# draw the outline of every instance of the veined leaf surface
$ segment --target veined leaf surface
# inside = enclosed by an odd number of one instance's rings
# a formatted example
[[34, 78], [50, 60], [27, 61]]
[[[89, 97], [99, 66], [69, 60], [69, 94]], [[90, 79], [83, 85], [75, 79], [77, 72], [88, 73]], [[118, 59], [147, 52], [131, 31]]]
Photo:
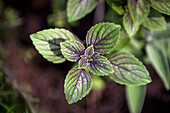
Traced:
[[145, 19], [148, 15], [150, 11], [150, 5], [149, 0], [127, 0], [128, 4], [128, 9], [133, 21], [136, 21], [134, 22], [140, 25]]
[[160, 12], [165, 14], [170, 15], [170, 1], [168, 0], [162, 0], [164, 1], [158, 0], [150, 0], [151, 4], [152, 7]]
[[85, 16], [93, 10], [97, 5], [99, 1], [100, 0], [68, 0], [67, 5], [67, 11], [68, 21], [71, 22], [78, 20]]
[[109, 75], [111, 78], [112, 79], [116, 82], [121, 84], [130, 85], [144, 85], [151, 82], [151, 79], [147, 70], [143, 64], [136, 58], [131, 54], [125, 53], [117, 53], [115, 54], [109, 58], [108, 59], [112, 65], [112, 67], [114, 71], [111, 75], [110, 73]]
[[91, 87], [92, 84], [90, 75], [83, 69], [78, 69], [77, 67], [72, 69], [71, 69], [67, 75], [65, 81], [64, 88], [65, 96], [69, 104], [71, 104], [78, 101], [79, 100], [80, 100], [87, 95], [88, 92], [90, 91]]
[[129, 12], [126, 12], [123, 17], [123, 24], [126, 31], [131, 38], [134, 34], [137, 34], [135, 33], [139, 30], [140, 24], [139, 24], [132, 20], [131, 15], [130, 16]]
[[75, 37], [73, 35], [70, 31], [64, 29], [60, 29], [56, 28], [57, 29], [49, 29], [41, 31], [38, 32], [30, 35], [30, 37], [35, 47], [41, 55], [49, 61], [53, 62], [54, 63], [61, 63], [65, 61], [65, 59], [61, 53], [60, 48], [60, 42], [64, 42], [66, 40], [75, 40]]
[[79, 59], [80, 59], [80, 56], [84, 53], [84, 49], [85, 49], [84, 45], [78, 41], [74, 40], [72, 40], [70, 41], [61, 42], [60, 44], [61, 48], [61, 51], [64, 56], [67, 60], [75, 62]]
[[120, 25], [117, 25], [113, 23], [100, 23], [98, 24], [97, 24], [90, 29], [87, 34], [86, 39], [87, 46], [89, 46], [93, 45], [94, 49], [94, 51], [100, 54], [104, 54], [110, 52], [115, 46], [118, 40], [120, 33], [120, 27], [121, 29]]
[[167, 25], [165, 19], [159, 12], [155, 11], [151, 11], [149, 15], [145, 20], [142, 25], [145, 27], [149, 29], [158, 30], [165, 30]]
[[103, 56], [97, 55], [97, 54], [92, 57], [93, 61], [88, 61], [88, 66], [91, 71], [92, 72], [96, 74], [103, 75], [108, 75], [108, 74], [113, 72], [112, 66], [109, 61], [108, 59], [107, 61], [107, 58]]

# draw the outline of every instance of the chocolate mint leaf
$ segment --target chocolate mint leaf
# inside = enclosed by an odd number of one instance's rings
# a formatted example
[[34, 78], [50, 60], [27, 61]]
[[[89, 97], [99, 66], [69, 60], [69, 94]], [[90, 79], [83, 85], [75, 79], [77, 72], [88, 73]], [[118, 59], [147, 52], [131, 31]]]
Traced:
[[150, 0], [151, 4], [152, 7], [158, 11], [165, 14], [170, 15], [170, 1], [168, 0], [162, 0], [164, 1], [160, 0]]
[[164, 17], [161, 15], [162, 14], [156, 11], [151, 11], [149, 15], [145, 20], [142, 25], [147, 28], [149, 29], [158, 30], [165, 30], [167, 25], [167, 24]]
[[121, 84], [130, 85], [143, 85], [147, 84], [151, 82], [151, 79], [147, 70], [143, 64], [136, 58], [131, 54], [125, 53], [117, 53], [113, 55], [109, 58], [107, 59], [111, 62], [112, 66], [112, 67], [114, 71], [111, 75], [110, 73], [109, 75], [111, 78], [112, 79], [116, 82]]
[[54, 63], [61, 63], [65, 61], [65, 59], [61, 53], [60, 48], [60, 42], [64, 42], [66, 40], [75, 40], [75, 38], [72, 33], [67, 30], [63, 29], [59, 29], [57, 28], [55, 29], [49, 29], [41, 31], [38, 32], [30, 35], [30, 37], [35, 47], [41, 55], [49, 61], [53, 62]]
[[65, 80], [64, 87], [65, 89], [64, 90], [65, 96], [69, 104], [71, 104], [78, 101], [79, 100], [80, 100], [87, 95], [91, 88], [91, 86], [92, 84], [90, 75], [84, 70], [86, 69], [78, 69], [77, 67], [72, 69], [71, 69], [67, 75]]
[[123, 17], [123, 24], [126, 31], [131, 38], [135, 33], [136, 35], [136, 33], [139, 29], [140, 25], [134, 21], [132, 19], [130, 14], [128, 13], [130, 12], [126, 12]]
[[86, 39], [87, 46], [89, 46], [93, 45], [94, 49], [94, 51], [100, 54], [104, 54], [110, 52], [115, 46], [118, 40], [120, 33], [120, 28], [121, 28], [120, 26], [113, 23], [108, 23], [109, 22], [105, 23], [101, 23], [97, 24], [90, 29], [87, 34]]
[[87, 15], [89, 13], [96, 7], [99, 1], [100, 0], [68, 0], [67, 5], [67, 9], [66, 7], [68, 19], [69, 23], [70, 22], [76, 21]]
[[60, 44], [61, 48], [61, 51], [64, 56], [67, 60], [75, 62], [80, 59], [80, 57], [84, 52], [85, 48], [83, 44], [78, 41], [74, 40], [72, 40], [70, 41], [61, 42]]
[[149, 0], [127, 0], [128, 4], [127, 7], [128, 5], [128, 9], [132, 19], [134, 22], [140, 25], [145, 19], [148, 15], [150, 11], [150, 5]]
[[91, 71], [92, 72], [96, 74], [103, 75], [108, 75], [108, 74], [113, 72], [112, 65], [111, 65], [109, 60], [107, 60], [107, 58], [103, 56], [97, 55], [97, 54], [92, 57], [93, 61], [88, 61], [88, 66]]

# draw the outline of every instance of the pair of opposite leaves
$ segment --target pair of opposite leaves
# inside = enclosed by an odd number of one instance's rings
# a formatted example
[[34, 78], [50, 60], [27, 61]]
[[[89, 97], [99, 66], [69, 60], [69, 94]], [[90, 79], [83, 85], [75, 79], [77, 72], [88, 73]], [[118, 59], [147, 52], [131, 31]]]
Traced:
[[67, 100], [69, 104], [76, 102], [84, 97], [90, 91], [92, 82], [90, 74], [86, 70], [87, 66], [92, 73], [99, 75], [108, 75], [115, 81], [121, 84], [130, 85], [143, 85], [152, 82], [148, 72], [143, 64], [136, 58], [132, 55], [127, 53], [117, 53], [108, 58], [104, 57], [103, 55], [108, 53], [113, 50], [120, 36], [120, 26], [113, 23], [106, 23], [101, 23], [97, 24], [90, 29], [87, 34], [86, 38], [87, 50], [81, 42], [75, 40], [75, 38], [72, 33], [67, 30], [63, 29], [57, 29], [59, 28], [53, 29], [45, 30], [35, 33], [30, 36], [36, 48], [43, 57], [50, 61], [54, 63], [61, 63], [65, 61], [65, 59], [75, 62], [77, 61], [79, 62], [78, 66], [70, 70], [66, 77], [64, 86], [65, 88], [64, 92]]

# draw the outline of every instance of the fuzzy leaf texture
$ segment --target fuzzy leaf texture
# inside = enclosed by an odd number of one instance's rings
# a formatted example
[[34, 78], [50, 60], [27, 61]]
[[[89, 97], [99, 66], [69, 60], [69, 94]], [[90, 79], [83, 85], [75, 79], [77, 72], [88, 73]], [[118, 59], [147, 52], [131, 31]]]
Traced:
[[164, 17], [158, 12], [156, 11], [151, 11], [149, 15], [145, 20], [142, 25], [146, 28], [156, 30], [165, 30], [167, 25], [167, 24]]
[[75, 62], [80, 59], [80, 56], [84, 53], [84, 49], [85, 49], [84, 45], [78, 41], [74, 40], [70, 40], [72, 41], [68, 41], [62, 42], [60, 43], [61, 49], [61, 51], [64, 56], [67, 60]]
[[170, 15], [170, 0], [150, 0], [151, 4], [152, 7], [158, 11], [165, 14]]
[[71, 32], [67, 30], [63, 29], [59, 29], [57, 28], [55, 29], [49, 29], [41, 31], [38, 32], [30, 35], [30, 37], [35, 47], [42, 56], [49, 61], [53, 62], [54, 63], [61, 63], [65, 61], [65, 59], [61, 53], [60, 48], [60, 42], [64, 42], [66, 40], [75, 40], [75, 38]]
[[69, 104], [71, 104], [78, 101], [79, 100], [80, 100], [87, 95], [91, 88], [91, 86], [92, 84], [90, 75], [83, 69], [78, 69], [77, 67], [72, 69], [71, 69], [67, 75], [65, 81], [64, 88], [65, 96]]
[[69, 23], [70, 22], [76, 21], [82, 18], [92, 11], [97, 5], [99, 1], [100, 0], [68, 0], [67, 5], [67, 9], [66, 7], [68, 19]]
[[108, 74], [113, 72], [112, 65], [111, 65], [109, 60], [107, 60], [107, 58], [103, 56], [97, 55], [97, 54], [92, 57], [93, 61], [89, 61], [88, 64], [88, 66], [91, 72], [92, 72], [99, 75], [108, 75]]
[[128, 5], [128, 9], [133, 21], [137, 24], [139, 24], [140, 25], [145, 19], [148, 15], [150, 11], [150, 5], [149, 0], [127, 0], [128, 4], [127, 7]]
[[126, 85], [143, 85], [147, 84], [151, 82], [151, 79], [147, 70], [143, 64], [136, 58], [131, 54], [125, 53], [117, 53], [113, 55], [109, 58], [107, 59], [111, 62], [112, 66], [112, 67], [114, 71], [113, 73], [109, 75], [115, 82]]
[[126, 31], [131, 38], [134, 34], [136, 34], [139, 29], [140, 25], [135, 23], [132, 19], [130, 14], [128, 13], [130, 12], [126, 12], [123, 17], [123, 24]]
[[117, 42], [119, 37], [120, 37], [120, 27], [121, 29], [120, 25], [117, 25], [113, 23], [101, 23], [94, 25], [88, 32], [86, 36], [86, 40], [87, 46], [89, 46], [93, 45], [94, 49], [94, 51], [100, 54], [104, 54], [108, 53], [113, 50], [113, 49], [115, 46]]

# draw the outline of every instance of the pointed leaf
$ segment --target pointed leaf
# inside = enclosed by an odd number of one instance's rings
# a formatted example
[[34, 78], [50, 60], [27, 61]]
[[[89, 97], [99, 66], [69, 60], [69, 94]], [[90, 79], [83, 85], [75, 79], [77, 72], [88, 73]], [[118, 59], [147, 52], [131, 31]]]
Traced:
[[151, 82], [151, 79], [147, 70], [143, 64], [136, 58], [131, 54], [125, 53], [117, 53], [115, 54], [109, 58], [107, 59], [111, 62], [113, 70], [114, 70], [114, 73], [110, 74], [109, 74], [111, 78], [112, 79], [116, 82], [121, 84], [130, 85], [143, 85], [147, 84]]
[[78, 69], [77, 67], [72, 69], [71, 69], [67, 75], [65, 81], [64, 88], [65, 96], [69, 104], [71, 104], [78, 101], [79, 100], [80, 100], [87, 95], [91, 88], [91, 86], [92, 84], [90, 75], [83, 69]]
[[126, 12], [123, 17], [123, 24], [126, 31], [131, 38], [135, 33], [136, 35], [136, 33], [139, 29], [140, 25], [136, 23], [132, 20], [131, 15], [130, 16], [129, 12]]
[[162, 0], [150, 0], [151, 4], [152, 7], [160, 12], [165, 14], [170, 15], [170, 1], [168, 0], [160, 1]]
[[145, 19], [148, 15], [150, 11], [150, 5], [149, 0], [128, 0], [128, 9], [133, 21], [135, 21], [135, 23], [141, 24]]
[[64, 42], [66, 40], [75, 40], [75, 39], [72, 33], [67, 30], [63, 29], [59, 29], [58, 28], [54, 29], [49, 29], [41, 31], [38, 32], [30, 35], [31, 40], [32, 40], [35, 47], [41, 55], [49, 61], [53, 62], [54, 63], [61, 63], [65, 61], [65, 59], [61, 53], [60, 48], [60, 42]]
[[149, 29], [158, 30], [165, 30], [167, 25], [165, 19], [159, 12], [155, 11], [151, 11], [149, 15], [145, 20], [142, 25], [145, 27]]
[[107, 4], [120, 15], [123, 15], [124, 13], [125, 12], [121, 3], [119, 3], [119, 0], [114, 1], [116, 0], [106, 0]]
[[92, 11], [97, 5], [99, 1], [100, 0], [68, 0], [67, 5], [67, 11], [68, 21], [71, 22], [76, 21], [82, 18]]
[[93, 56], [94, 52], [94, 47], [92, 46], [94, 45], [90, 46], [85, 50], [85, 55], [89, 57]]
[[106, 57], [98, 55], [95, 55], [92, 57], [93, 61], [90, 61], [88, 62], [88, 66], [91, 71], [92, 72], [96, 74], [103, 75], [108, 75], [108, 74], [113, 72], [112, 66], [109, 61], [108, 61]]
[[170, 82], [170, 72], [169, 67], [168, 60], [164, 52], [163, 51], [162, 49], [161, 51], [160, 45], [160, 43], [158, 46], [154, 45], [147, 45], [146, 48], [147, 53], [150, 60], [154, 68], [155, 68], [163, 82], [166, 89], [169, 90]]
[[146, 86], [126, 86], [126, 96], [127, 100], [130, 113], [141, 113], [142, 108], [144, 103], [146, 92]]
[[87, 65], [88, 61], [83, 59], [80, 59], [79, 62], [79, 68], [85, 68]]
[[80, 54], [81, 56], [84, 52], [84, 48], [85, 49], [84, 45], [80, 43], [81, 42], [74, 40], [70, 40], [72, 41], [68, 41], [62, 42], [60, 43], [61, 49], [61, 51], [64, 56], [67, 60], [75, 62], [80, 59]]
[[103, 54], [110, 52], [115, 46], [118, 40], [120, 33], [120, 28], [121, 28], [120, 26], [113, 23], [100, 23], [98, 24], [97, 24], [90, 29], [87, 34], [86, 39], [87, 46], [89, 46], [93, 45], [94, 49], [94, 51], [100, 54], [100, 53]]

